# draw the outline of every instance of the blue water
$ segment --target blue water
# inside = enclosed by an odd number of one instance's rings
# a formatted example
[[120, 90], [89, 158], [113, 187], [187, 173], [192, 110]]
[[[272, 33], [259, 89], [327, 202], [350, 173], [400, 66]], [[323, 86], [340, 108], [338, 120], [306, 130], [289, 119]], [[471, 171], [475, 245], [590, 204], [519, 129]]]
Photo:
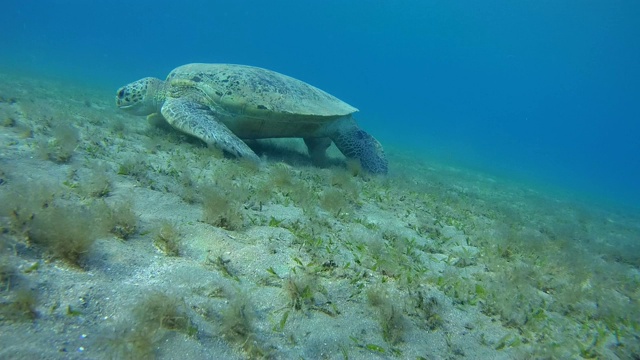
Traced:
[[247, 64], [269, 68], [309, 82], [360, 108], [359, 121], [385, 144], [417, 149], [427, 156], [542, 185], [566, 189], [636, 207], [640, 205], [640, 85], [640, 2], [611, 0], [519, 1], [440, 1], [422, 0], [400, 1], [356, 1], [334, 0], [310, 1], [240, 1], [4, 0], [0, 17], [0, 68], [53, 75], [116, 91], [119, 86], [145, 76], [164, 77], [173, 67], [190, 62], [222, 62]]

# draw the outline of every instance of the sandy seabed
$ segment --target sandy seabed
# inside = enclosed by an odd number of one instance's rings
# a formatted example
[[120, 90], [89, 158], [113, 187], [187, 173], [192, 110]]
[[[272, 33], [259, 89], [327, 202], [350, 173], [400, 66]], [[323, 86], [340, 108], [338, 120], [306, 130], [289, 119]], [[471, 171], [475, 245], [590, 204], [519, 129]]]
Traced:
[[369, 177], [344, 160], [336, 149], [330, 149], [331, 161], [322, 168], [311, 165], [299, 140], [267, 140], [248, 143], [264, 160], [260, 166], [229, 158], [170, 128], [119, 112], [113, 104], [114, 94], [58, 81], [0, 72], [0, 359], [228, 359], [259, 358], [288, 359], [565, 359], [569, 358], [640, 359], [640, 214], [604, 208], [462, 168], [431, 162], [405, 150], [387, 147], [391, 173], [384, 177]]

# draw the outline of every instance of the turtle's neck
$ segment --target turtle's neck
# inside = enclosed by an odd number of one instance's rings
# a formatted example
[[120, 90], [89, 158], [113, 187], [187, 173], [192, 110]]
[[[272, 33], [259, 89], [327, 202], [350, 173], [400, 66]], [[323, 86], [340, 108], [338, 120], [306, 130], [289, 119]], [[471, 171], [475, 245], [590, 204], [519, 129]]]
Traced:
[[149, 85], [154, 87], [153, 91], [155, 92], [154, 98], [153, 96], [154, 102], [154, 106], [159, 114], [163, 105], [166, 99], [166, 82], [161, 80], [160, 79], [157, 83], [151, 84]]

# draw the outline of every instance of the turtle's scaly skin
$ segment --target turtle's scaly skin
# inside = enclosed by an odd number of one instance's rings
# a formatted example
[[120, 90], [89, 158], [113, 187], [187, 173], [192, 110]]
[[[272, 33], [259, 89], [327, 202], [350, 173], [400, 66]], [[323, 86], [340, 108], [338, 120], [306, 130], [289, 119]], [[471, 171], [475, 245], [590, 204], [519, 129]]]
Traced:
[[145, 78], [119, 89], [116, 98], [116, 105], [126, 111], [139, 115], [161, 114], [173, 127], [195, 136], [236, 156], [258, 160], [257, 155], [240, 139], [251, 139], [281, 137], [303, 137], [313, 159], [322, 159], [331, 139], [347, 158], [359, 159], [364, 169], [374, 173], [387, 173], [387, 163], [382, 147], [378, 141], [359, 127], [351, 116], [357, 109], [325, 92], [301, 81], [266, 69], [241, 65], [221, 64], [189, 64], [174, 69], [164, 81], [153, 78]]

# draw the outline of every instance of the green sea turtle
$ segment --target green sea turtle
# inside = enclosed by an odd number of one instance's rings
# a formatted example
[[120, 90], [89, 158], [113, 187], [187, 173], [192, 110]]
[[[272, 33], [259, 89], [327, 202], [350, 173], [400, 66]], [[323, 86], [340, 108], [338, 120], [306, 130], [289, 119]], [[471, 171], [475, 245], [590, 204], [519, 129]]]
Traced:
[[322, 160], [332, 140], [347, 158], [359, 160], [363, 169], [376, 174], [386, 174], [388, 166], [381, 144], [373, 137], [358, 126], [352, 115], [357, 109], [329, 94], [304, 82], [270, 70], [250, 66], [227, 64], [196, 64], [182, 65], [173, 70], [165, 81], [150, 77], [144, 78], [120, 88], [116, 95], [116, 104], [120, 109], [136, 115], [161, 116], [174, 128], [194, 136], [235, 156], [259, 161], [258, 157], [241, 139], [275, 138], [282, 137], [302, 137], [313, 160]]

